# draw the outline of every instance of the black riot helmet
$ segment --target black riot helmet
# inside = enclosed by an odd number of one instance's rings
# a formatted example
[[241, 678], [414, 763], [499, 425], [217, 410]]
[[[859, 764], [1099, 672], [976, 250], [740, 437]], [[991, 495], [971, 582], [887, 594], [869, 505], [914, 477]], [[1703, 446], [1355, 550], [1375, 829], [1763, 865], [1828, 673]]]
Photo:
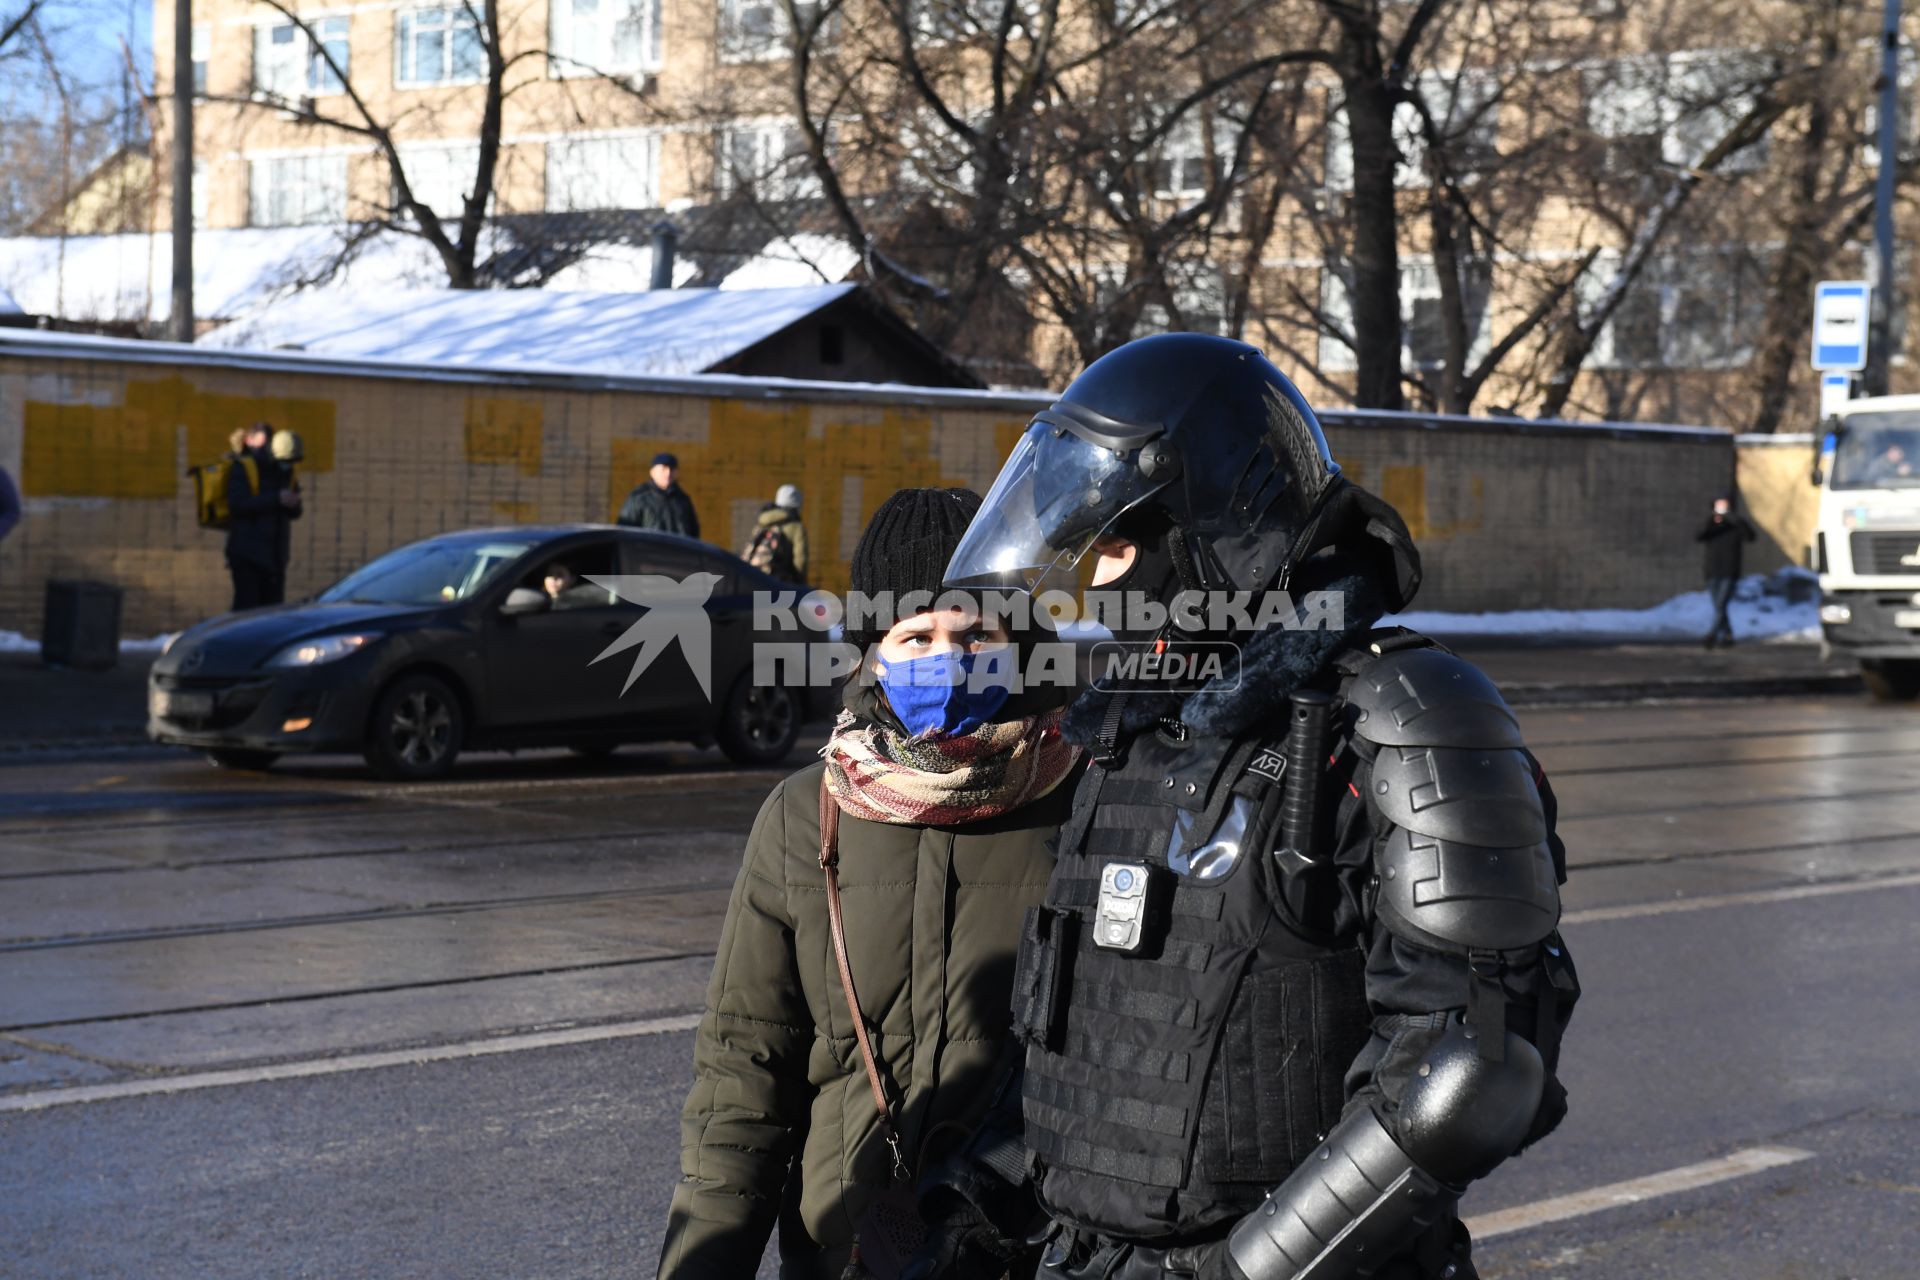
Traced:
[[1071, 585], [1070, 571], [1100, 535], [1150, 529], [1163, 532], [1180, 588], [1211, 590], [1257, 590], [1286, 581], [1309, 545], [1325, 499], [1344, 484], [1313, 411], [1293, 383], [1250, 344], [1215, 336], [1180, 333], [1138, 339], [1109, 353], [1086, 369], [1051, 407], [1038, 413], [1007, 461], [947, 568], [946, 582], [954, 586], [992, 584], [1017, 574], [1030, 590]]

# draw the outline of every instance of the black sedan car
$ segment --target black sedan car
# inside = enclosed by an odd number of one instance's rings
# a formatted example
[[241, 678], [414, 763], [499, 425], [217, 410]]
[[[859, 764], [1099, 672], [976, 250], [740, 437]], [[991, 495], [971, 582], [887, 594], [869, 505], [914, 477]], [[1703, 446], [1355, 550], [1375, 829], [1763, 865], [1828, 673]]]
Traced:
[[[593, 756], [636, 741], [716, 742], [736, 762], [764, 765], [788, 754], [805, 720], [824, 712], [832, 691], [805, 688], [797, 671], [790, 687], [754, 684], [752, 594], [790, 589], [712, 546], [671, 535], [602, 526], [572, 525], [463, 531], [426, 539], [383, 555], [307, 602], [221, 616], [181, 632], [155, 663], [149, 679], [149, 736], [160, 742], [200, 748], [219, 766], [259, 770], [288, 752], [359, 751], [381, 776], [417, 780], [445, 774], [463, 748], [565, 747]], [[704, 602], [710, 646], [710, 698], [679, 640], [634, 630], [651, 612], [593, 579], [650, 574], [712, 590]]]

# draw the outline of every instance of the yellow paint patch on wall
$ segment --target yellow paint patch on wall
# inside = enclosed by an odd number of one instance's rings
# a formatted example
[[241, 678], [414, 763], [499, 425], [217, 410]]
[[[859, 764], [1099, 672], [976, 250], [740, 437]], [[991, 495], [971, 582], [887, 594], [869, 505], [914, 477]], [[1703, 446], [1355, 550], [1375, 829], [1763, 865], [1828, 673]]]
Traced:
[[1430, 521], [1426, 536], [1432, 540], [1441, 540], [1482, 531], [1485, 525], [1486, 507], [1484, 478], [1477, 474], [1468, 476], [1467, 509], [1456, 519], [1444, 522]]
[[167, 499], [180, 494], [184, 482], [176, 453], [181, 430], [185, 431], [189, 461], [213, 461], [228, 449], [231, 432], [259, 420], [298, 431], [304, 440], [307, 471], [326, 472], [333, 468], [336, 410], [331, 400], [217, 394], [200, 391], [184, 377], [129, 380], [120, 405], [63, 404], [29, 400], [23, 406], [22, 491], [31, 496]]
[[170, 499], [178, 490], [174, 425], [171, 420], [157, 422], [124, 406], [65, 405], [29, 401], [24, 404], [20, 491], [27, 496]]
[[[1786, 564], [1806, 564], [1818, 519], [1819, 490], [1811, 483], [1811, 448], [1775, 445], [1736, 446], [1736, 481], [1745, 513], [1771, 541]], [[1750, 572], [1761, 566], [1748, 565]]]
[[539, 507], [537, 503], [528, 501], [496, 501], [491, 504], [493, 514], [511, 522], [521, 524], [533, 523], [539, 521]]
[[[646, 481], [652, 457], [662, 449], [676, 454], [681, 468], [678, 482], [696, 505], [705, 539], [733, 551], [745, 539], [738, 513], [756, 513], [784, 483], [798, 484], [804, 494], [803, 521], [809, 532], [810, 580], [830, 590], [845, 590], [848, 569], [837, 533], [851, 519], [860, 528], [880, 502], [900, 488], [926, 486], [976, 486], [983, 482], [972, 476], [950, 474], [933, 454], [934, 418], [930, 409], [829, 404], [815, 405], [716, 399], [707, 403], [708, 430], [705, 442], [614, 439], [611, 449], [608, 500], [613, 513], [633, 488]], [[993, 435], [1012, 441], [1024, 424], [996, 423]], [[850, 491], [865, 509], [849, 513], [842, 510]]]
[[1387, 465], [1383, 467], [1379, 496], [1399, 512], [1416, 542], [1429, 536], [1429, 527], [1427, 515], [1425, 466], [1421, 464]]
[[465, 451], [468, 462], [483, 464], [514, 464], [525, 476], [539, 476], [543, 463], [543, 411], [539, 401], [473, 396], [467, 399], [465, 411]]
[[[211, 461], [226, 451], [233, 430], [257, 422], [265, 422], [277, 430], [292, 430], [300, 435], [304, 449], [303, 472], [330, 473], [335, 467], [337, 405], [333, 400], [276, 396], [225, 395], [194, 390], [182, 379], [169, 379], [182, 388], [178, 418], [187, 428], [188, 456], [191, 462]], [[129, 385], [128, 400], [131, 405], [142, 399], [141, 384], [136, 382]], [[165, 395], [166, 391], [156, 384], [156, 394]]]

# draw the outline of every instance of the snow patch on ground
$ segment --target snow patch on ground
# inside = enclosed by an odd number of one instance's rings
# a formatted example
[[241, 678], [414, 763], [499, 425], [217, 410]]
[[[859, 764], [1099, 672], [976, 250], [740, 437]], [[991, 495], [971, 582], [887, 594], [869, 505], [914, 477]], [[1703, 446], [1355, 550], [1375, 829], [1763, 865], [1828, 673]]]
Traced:
[[[1479, 614], [1416, 610], [1384, 618], [1381, 625], [1399, 625], [1430, 634], [1454, 637], [1589, 637], [1660, 641], [1702, 640], [1713, 622], [1713, 607], [1705, 589], [1681, 594], [1647, 609], [1531, 610]], [[1811, 643], [1820, 640], [1817, 581], [1806, 569], [1787, 568], [1770, 575], [1750, 575], [1740, 580], [1728, 613], [1737, 641], [1763, 640], [1782, 643]]]
[[[179, 633], [164, 633], [156, 636], [141, 638], [123, 638], [120, 643], [120, 651], [124, 653], [160, 653]], [[41, 640], [28, 637], [16, 631], [0, 630], [0, 653], [40, 653]]]

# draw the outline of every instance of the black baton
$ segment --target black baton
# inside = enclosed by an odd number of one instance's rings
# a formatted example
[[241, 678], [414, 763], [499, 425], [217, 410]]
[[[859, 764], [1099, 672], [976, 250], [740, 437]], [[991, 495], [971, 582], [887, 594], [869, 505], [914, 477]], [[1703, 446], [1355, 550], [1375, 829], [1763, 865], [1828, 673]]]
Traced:
[[1284, 749], [1286, 762], [1281, 809], [1282, 850], [1301, 861], [1311, 861], [1319, 817], [1321, 784], [1329, 748], [1332, 696], [1315, 690], [1297, 690], [1290, 694], [1289, 728]]

